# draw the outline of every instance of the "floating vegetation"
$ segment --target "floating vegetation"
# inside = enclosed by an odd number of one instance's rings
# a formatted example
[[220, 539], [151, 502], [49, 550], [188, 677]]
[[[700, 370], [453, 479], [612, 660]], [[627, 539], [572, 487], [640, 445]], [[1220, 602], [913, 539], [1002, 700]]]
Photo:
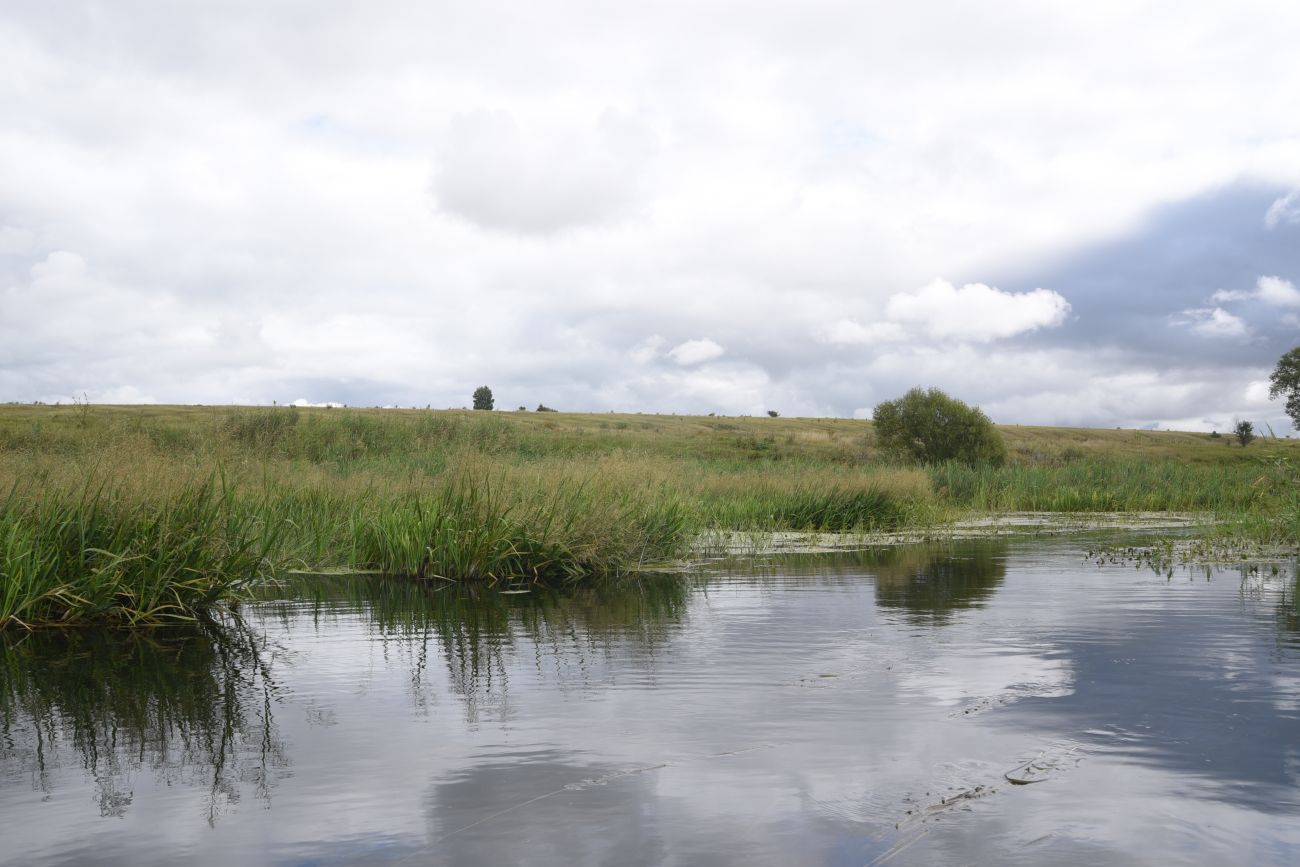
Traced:
[[1170, 577], [1180, 568], [1236, 567], [1245, 575], [1264, 573], [1276, 576], [1295, 572], [1294, 563], [1287, 560], [1295, 555], [1291, 547], [1261, 541], [1246, 535], [1227, 532], [1186, 538], [1157, 538], [1138, 543], [1104, 544], [1085, 551], [1085, 558], [1099, 565], [1130, 565]]

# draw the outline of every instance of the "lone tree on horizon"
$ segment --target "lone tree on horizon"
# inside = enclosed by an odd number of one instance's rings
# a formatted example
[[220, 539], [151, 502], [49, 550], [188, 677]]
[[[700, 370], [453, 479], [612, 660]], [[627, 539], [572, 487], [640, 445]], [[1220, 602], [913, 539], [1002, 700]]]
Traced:
[[494, 409], [494, 400], [492, 392], [488, 386], [484, 385], [477, 388], [473, 394], [473, 409], [490, 411]]
[[1247, 420], [1241, 420], [1236, 425], [1234, 429], [1234, 434], [1243, 448], [1249, 445], [1255, 438], [1254, 428], [1253, 423]]
[[1272, 400], [1282, 396], [1286, 398], [1285, 410], [1296, 428], [1300, 431], [1300, 347], [1296, 347], [1283, 355], [1279, 360], [1271, 376], [1269, 396]]

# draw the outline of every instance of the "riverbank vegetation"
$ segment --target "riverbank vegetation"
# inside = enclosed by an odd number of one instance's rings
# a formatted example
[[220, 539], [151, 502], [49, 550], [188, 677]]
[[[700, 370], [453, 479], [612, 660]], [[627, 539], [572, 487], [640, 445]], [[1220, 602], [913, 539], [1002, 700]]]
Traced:
[[1203, 434], [1001, 426], [1006, 463], [907, 465], [878, 445], [870, 422], [832, 419], [743, 418], [452, 411], [169, 407], [40, 407], [0, 406], [0, 622], [8, 625], [105, 621], [138, 624], [189, 618], [286, 570], [366, 569], [441, 581], [570, 581], [682, 558], [702, 530], [864, 532], [935, 526], [973, 513], [1011, 511], [1196, 511], [1232, 521], [1241, 532], [1294, 542], [1300, 530], [1295, 467], [1300, 466], [1300, 442], [1266, 437], [1244, 450], [1230, 438]]

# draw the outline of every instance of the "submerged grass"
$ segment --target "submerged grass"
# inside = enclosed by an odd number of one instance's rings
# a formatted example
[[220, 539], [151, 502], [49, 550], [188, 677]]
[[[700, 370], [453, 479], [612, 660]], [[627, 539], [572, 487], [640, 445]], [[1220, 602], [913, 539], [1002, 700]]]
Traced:
[[865, 532], [930, 526], [962, 514], [1010, 511], [1199, 511], [1225, 518], [1233, 532], [1294, 542], [1300, 535], [1300, 501], [1295, 444], [1273, 439], [1249, 454], [1200, 435], [1004, 428], [1012, 460], [1001, 468], [947, 465], [923, 469], [896, 465], [874, 451], [869, 423], [840, 420], [738, 419], [509, 413], [268, 409], [0, 407], [0, 549], [0, 624], [153, 623], [196, 617], [285, 569], [366, 569], [430, 580], [570, 582], [682, 557], [703, 530]]

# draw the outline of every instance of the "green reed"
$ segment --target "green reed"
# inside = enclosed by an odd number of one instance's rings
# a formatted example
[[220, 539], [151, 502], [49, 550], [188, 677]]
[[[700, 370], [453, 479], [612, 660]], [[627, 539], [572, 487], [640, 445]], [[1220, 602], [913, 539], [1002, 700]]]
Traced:
[[672, 497], [661, 499], [623, 497], [619, 492], [577, 482], [520, 497], [519, 492], [495, 493], [490, 485], [450, 487], [432, 496], [414, 496], [384, 503], [351, 515], [352, 565], [390, 573], [448, 580], [502, 579], [517, 578], [570, 581], [586, 577], [616, 574], [634, 566], [682, 554], [693, 532], [685, 511]]
[[882, 461], [869, 447], [869, 427], [844, 420], [734, 419], [560, 414], [209, 408], [31, 408], [0, 410], [0, 491], [12, 491], [0, 501], [0, 624], [149, 623], [197, 617], [283, 570], [372, 570], [430, 580], [564, 582], [623, 573], [683, 556], [693, 538], [705, 530], [863, 532], [932, 525], [971, 511], [1198, 511], [1233, 519], [1248, 535], [1293, 541], [1300, 537], [1300, 488], [1281, 440], [1251, 452], [1157, 434], [1006, 428], [1004, 434], [1019, 439], [1007, 467], [904, 467]]
[[728, 492], [722, 495], [706, 495], [701, 508], [707, 516], [704, 523], [711, 529], [812, 531], [817, 532], [867, 532], [927, 523], [937, 514], [924, 498], [911, 497], [883, 488], [849, 489], [833, 485], [828, 487], [798, 487], [791, 489], [759, 489], [749, 493]]
[[948, 502], [961, 507], [984, 511], [1051, 511], [1074, 512], [1145, 511], [1249, 511], [1262, 507], [1275, 493], [1268, 484], [1260, 483], [1268, 474], [1260, 463], [1192, 464], [1177, 461], [1095, 457], [1061, 465], [1011, 465], [999, 467], [946, 464], [930, 468], [931, 480], [938, 495]]
[[0, 509], [0, 625], [109, 621], [130, 625], [192, 619], [227, 599], [237, 598], [270, 572], [270, 554], [278, 545], [278, 531], [255, 504], [239, 503], [215, 476], [153, 502], [136, 500], [111, 487], [88, 487], [72, 492], [49, 491], [24, 500], [16, 488]]

